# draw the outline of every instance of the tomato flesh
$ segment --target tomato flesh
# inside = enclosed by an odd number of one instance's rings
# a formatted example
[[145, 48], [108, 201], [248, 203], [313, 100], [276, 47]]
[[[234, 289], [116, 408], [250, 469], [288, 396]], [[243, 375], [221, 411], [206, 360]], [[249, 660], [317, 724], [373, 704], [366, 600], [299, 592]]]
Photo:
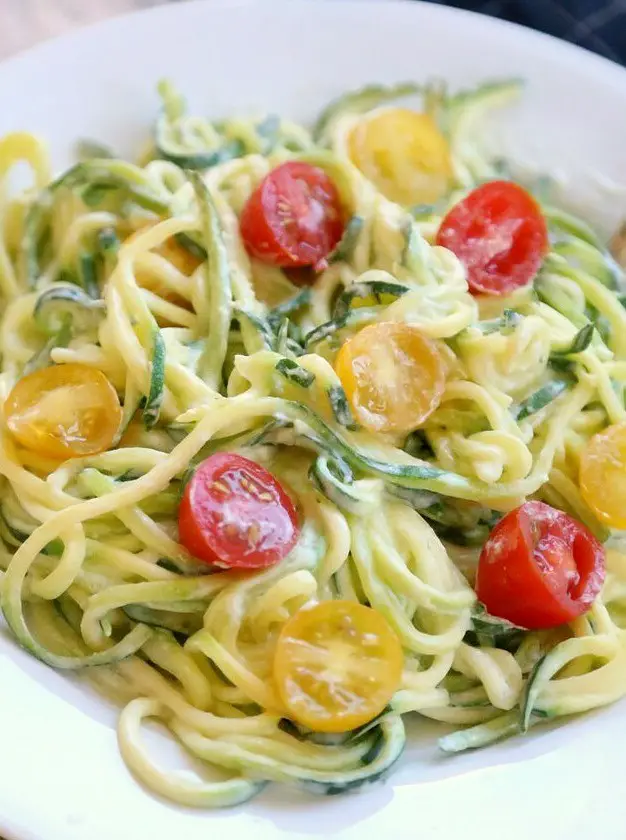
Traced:
[[326, 732], [345, 732], [367, 723], [384, 709], [399, 685], [404, 661], [400, 642], [382, 615], [373, 609], [351, 601], [328, 601], [298, 611], [284, 626], [277, 643], [274, 662], [274, 676], [279, 693], [289, 715], [297, 722], [315, 731]]
[[249, 198], [241, 214], [240, 229], [246, 248], [251, 255], [264, 262], [281, 267], [325, 267], [325, 259], [338, 243], [343, 233], [344, 226], [339, 195], [333, 182], [322, 169], [302, 162], [290, 161], [275, 168], [266, 176]]
[[449, 144], [431, 116], [402, 108], [388, 108], [374, 113], [370, 116], [359, 121], [348, 137], [348, 153], [353, 162], [375, 185], [388, 199], [403, 205], [436, 203], [447, 191], [452, 177], [452, 165]]
[[582, 453], [579, 476], [581, 493], [586, 502], [600, 520], [613, 528], [626, 529], [626, 422], [613, 425], [593, 436]]
[[408, 432], [418, 427], [438, 406], [445, 387], [445, 365], [436, 344], [421, 333], [416, 326], [399, 322], [385, 322], [368, 326], [344, 343], [336, 359], [335, 368], [360, 424], [375, 432]]
[[480, 555], [476, 585], [477, 596], [490, 613], [529, 629], [551, 628], [571, 621], [588, 610], [601, 590], [605, 574], [605, 549], [584, 525], [566, 514], [542, 502], [530, 501], [506, 515], [493, 529]]
[[545, 220], [538, 205], [530, 194], [517, 184], [504, 181], [494, 181], [478, 187], [451, 209], [442, 221], [435, 242], [452, 251], [465, 266], [469, 289], [473, 294], [504, 295], [530, 282], [535, 277], [548, 250], [548, 233]]
[[122, 416], [121, 406], [114, 387], [101, 371], [81, 364], [54, 365], [29, 374], [18, 381], [8, 396], [4, 408], [4, 417], [10, 431], [22, 446], [41, 455], [61, 460], [97, 454], [110, 448], [118, 431]]
[[259, 464], [234, 453], [216, 453], [201, 463], [186, 486], [179, 509], [179, 534], [181, 543], [195, 556], [206, 563], [225, 568], [257, 569], [271, 566], [286, 556], [296, 543], [299, 532], [296, 510], [289, 497], [275, 477]]

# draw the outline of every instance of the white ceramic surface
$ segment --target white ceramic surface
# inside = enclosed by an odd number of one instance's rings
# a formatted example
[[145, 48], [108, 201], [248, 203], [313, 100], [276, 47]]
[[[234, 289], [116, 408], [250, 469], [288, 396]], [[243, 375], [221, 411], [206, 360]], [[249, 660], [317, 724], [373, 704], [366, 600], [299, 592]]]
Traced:
[[[148, 131], [156, 110], [155, 80], [171, 75], [195, 108], [215, 116], [235, 112], [278, 111], [305, 119], [344, 89], [370, 82], [445, 77], [454, 87], [470, 85], [486, 77], [523, 76], [529, 81], [525, 102], [495, 123], [489, 141], [537, 169], [559, 174], [572, 198], [609, 230], [626, 212], [626, 143], [622, 126], [626, 105], [626, 73], [615, 65], [546, 36], [468, 13], [415, 2], [258, 2], [207, 0], [163, 7], [108, 22], [43, 45], [0, 66], [0, 133], [22, 127], [48, 136], [57, 168], [69, 162], [76, 137], [97, 137], [130, 154]], [[74, 678], [59, 675], [28, 657], [3, 632], [0, 636], [0, 832], [13, 840], [205, 840], [211, 838], [274, 840], [331, 836], [345, 840], [374, 838], [436, 840], [562, 840], [587, 836], [618, 840], [626, 838], [626, 798], [623, 792], [623, 737], [626, 703], [550, 730], [536, 729], [530, 736], [457, 758], [442, 758], [436, 752], [436, 727], [416, 721], [410, 746], [394, 775], [387, 782], [345, 798], [313, 798], [276, 784], [250, 804], [234, 810], [210, 813], [179, 809], [150, 796], [130, 776], [117, 752], [114, 710]]]

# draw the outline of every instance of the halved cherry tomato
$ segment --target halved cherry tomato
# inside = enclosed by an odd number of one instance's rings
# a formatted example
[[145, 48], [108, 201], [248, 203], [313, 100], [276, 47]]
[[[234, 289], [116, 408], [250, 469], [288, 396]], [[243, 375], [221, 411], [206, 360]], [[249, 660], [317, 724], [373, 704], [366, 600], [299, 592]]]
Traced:
[[449, 144], [430, 115], [401, 108], [392, 108], [376, 112], [359, 122], [348, 137], [348, 153], [353, 162], [389, 200], [405, 205], [434, 203], [447, 192], [452, 176], [452, 166]]
[[336, 359], [335, 368], [358, 420], [365, 428], [380, 432], [408, 432], [419, 426], [438, 406], [445, 386], [445, 365], [436, 344], [421, 333], [417, 327], [402, 322], [387, 322], [369, 325], [343, 344]]
[[267, 175], [247, 201], [240, 218], [241, 233], [248, 252], [261, 261], [283, 267], [324, 266], [324, 260], [340, 240], [344, 227], [339, 196], [335, 186], [329, 177], [322, 169], [303, 162], [290, 161], [278, 166]]
[[506, 515], [493, 529], [480, 555], [476, 585], [477, 596], [491, 614], [505, 619], [528, 629], [550, 628], [569, 622], [588, 611], [601, 589], [605, 575], [605, 549], [584, 525], [566, 514], [540, 501], [530, 501]]
[[300, 609], [285, 625], [277, 642], [274, 663], [274, 675], [279, 694], [291, 717], [297, 722], [315, 731], [326, 732], [343, 732], [352, 730], [371, 720], [383, 710], [399, 686], [403, 665], [403, 654], [399, 640], [382, 615], [373, 609], [351, 601], [327, 601], [313, 607]]
[[179, 534], [181, 543], [195, 556], [202, 561], [225, 568], [255, 569], [270, 566], [285, 557], [296, 543], [299, 532], [294, 505], [276, 478], [260, 465], [235, 453], [216, 453], [202, 462], [186, 486], [179, 509]]
[[504, 181], [494, 181], [478, 187], [451, 209], [443, 220], [437, 234], [436, 243], [454, 252], [466, 268], [469, 288], [472, 294], [505, 295], [530, 282], [535, 277], [548, 250], [548, 235], [546, 223], [539, 206], [530, 194], [517, 184]]
[[101, 371], [81, 364], [64, 364], [43, 369], [30, 374], [19, 380], [10, 393], [4, 406], [4, 416], [8, 427], [17, 440], [27, 449], [55, 459], [68, 459], [100, 453], [110, 448], [117, 433], [122, 416], [119, 400], [113, 385]]
[[586, 502], [600, 520], [615, 528], [626, 529], [626, 423], [621, 423], [609, 427], [591, 438], [581, 456], [579, 480], [581, 493]]

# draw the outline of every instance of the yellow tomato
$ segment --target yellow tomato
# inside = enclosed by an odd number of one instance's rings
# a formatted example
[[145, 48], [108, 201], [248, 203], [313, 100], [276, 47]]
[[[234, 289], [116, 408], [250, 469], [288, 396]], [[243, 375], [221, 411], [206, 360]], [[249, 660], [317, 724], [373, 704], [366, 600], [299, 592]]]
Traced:
[[57, 459], [65, 459], [96, 454], [106, 450], [111, 446], [120, 425], [122, 413], [117, 394], [113, 386], [102, 372], [80, 364], [66, 364], [46, 368], [25, 376], [12, 389], [3, 408], [7, 426], [22, 446], [41, 455]]
[[198, 257], [191, 253], [178, 243], [174, 238], [170, 238], [163, 243], [156, 251], [164, 257], [176, 267], [182, 273], [189, 276], [195, 271], [202, 262]]
[[408, 432], [418, 427], [438, 406], [445, 386], [445, 367], [443, 359], [435, 343], [423, 335], [416, 326], [398, 322], [385, 322], [371, 325], [363, 329], [343, 345], [337, 357], [335, 367], [358, 421], [367, 428], [376, 432]]
[[348, 138], [348, 153], [353, 162], [376, 186], [388, 199], [404, 205], [434, 203], [448, 191], [452, 175], [452, 166], [449, 144], [430, 115], [405, 109], [394, 108], [382, 110], [363, 120], [353, 129]]
[[371, 720], [384, 709], [399, 685], [403, 666], [403, 653], [398, 639], [382, 615], [373, 609], [350, 601], [328, 601], [311, 608], [300, 609], [285, 625], [278, 640], [274, 663], [274, 676], [280, 696], [290, 716], [297, 722], [313, 730], [323, 732], [343, 732], [352, 730]]
[[584, 450], [581, 458], [579, 480], [582, 495], [587, 504], [601, 521], [615, 528], [626, 529], [626, 423], [621, 423], [609, 427], [605, 430], [593, 436]]

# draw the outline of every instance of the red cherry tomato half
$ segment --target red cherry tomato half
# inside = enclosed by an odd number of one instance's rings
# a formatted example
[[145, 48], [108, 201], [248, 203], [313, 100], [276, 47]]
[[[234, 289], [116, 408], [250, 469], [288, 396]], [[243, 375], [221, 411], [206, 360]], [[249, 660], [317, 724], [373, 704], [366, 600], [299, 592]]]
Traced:
[[504, 295], [530, 282], [535, 277], [548, 250], [548, 234], [545, 220], [536, 201], [519, 185], [504, 181], [496, 181], [481, 185], [453, 207], [443, 219], [436, 238], [436, 243], [453, 251], [466, 268], [469, 289], [473, 294]]
[[296, 543], [299, 532], [296, 512], [293, 504], [278, 481], [266, 469], [254, 462], [234, 453], [216, 453], [202, 462], [186, 486], [179, 510], [179, 534], [181, 543], [198, 559], [223, 568], [258, 569], [270, 566], [285, 557]]
[[302, 162], [292, 161], [278, 166], [267, 175], [250, 197], [243, 209], [240, 220], [241, 233], [248, 252], [261, 261], [282, 267], [324, 266], [324, 260], [340, 240], [344, 227], [339, 196], [334, 184], [322, 169]]
[[479, 562], [476, 586], [477, 596], [491, 614], [529, 629], [551, 628], [571, 621], [587, 611], [601, 590], [605, 575], [605, 549], [584, 525], [562, 512], [542, 502], [533, 501], [526, 503], [508, 514], [495, 526], [483, 548]]

